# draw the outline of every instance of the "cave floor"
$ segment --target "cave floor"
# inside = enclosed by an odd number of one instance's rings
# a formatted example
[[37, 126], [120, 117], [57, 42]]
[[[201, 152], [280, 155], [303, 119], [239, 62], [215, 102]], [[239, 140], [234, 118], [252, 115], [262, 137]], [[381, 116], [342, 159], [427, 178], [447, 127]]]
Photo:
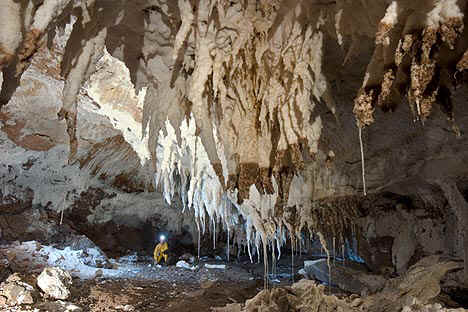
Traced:
[[[146, 263], [137, 262], [123, 265], [116, 271], [120, 271], [118, 277], [97, 276], [92, 278], [81, 278], [75, 275], [70, 289], [71, 295], [66, 301], [81, 307], [86, 312], [113, 311], [210, 311], [210, 307], [220, 307], [230, 303], [242, 302], [255, 296], [263, 287], [263, 279], [254, 277], [239, 265], [229, 264], [226, 270], [201, 268], [196, 270], [190, 270], [173, 266], [164, 266], [160, 267], [150, 266]], [[19, 272], [30, 285], [34, 285], [39, 272], [45, 267], [33, 261], [31, 262], [22, 260], [20, 267], [16, 265], [14, 271]], [[45, 307], [54, 300], [45, 296], [40, 296], [34, 304], [15, 311], [33, 311], [37, 308], [41, 311], [46, 311]]]
[[[220, 307], [232, 303], [241, 303], [253, 297], [263, 289], [263, 263], [253, 263], [246, 257], [241, 261], [226, 262], [219, 257], [215, 258], [203, 257], [198, 265], [186, 264], [188, 268], [179, 267], [175, 265], [161, 266], [153, 264], [150, 256], [129, 255], [118, 259], [110, 259], [106, 267], [96, 266], [101, 255], [93, 253], [93, 249], [81, 250], [73, 250], [68, 247], [63, 249], [42, 245], [35, 241], [0, 246], [0, 254], [8, 268], [9, 274], [19, 272], [30, 285], [35, 285], [37, 277], [46, 266], [57, 266], [69, 271], [73, 277], [73, 284], [70, 290], [72, 296], [66, 300], [89, 312], [106, 311], [210, 311], [210, 307]], [[291, 285], [291, 258], [286, 256], [277, 263], [277, 274], [270, 277], [272, 287]], [[33, 311], [37, 307], [41, 308], [52, 302], [49, 297], [39, 296], [35, 304], [21, 311]], [[296, 281], [300, 278], [297, 273], [306, 257], [296, 257], [295, 268]], [[208, 268], [209, 264], [226, 265], [225, 269]]]
[[[227, 263], [219, 259], [206, 258], [197, 266], [190, 265], [191, 269], [182, 268], [174, 265], [164, 266], [155, 266], [150, 259], [136, 259], [132, 256], [119, 259], [111, 259], [109, 268], [99, 268], [88, 263], [91, 259], [96, 263], [96, 256], [91, 257], [80, 250], [60, 249], [42, 245], [34, 241], [0, 246], [0, 255], [3, 260], [5, 275], [2, 279], [15, 272], [19, 273], [28, 284], [35, 286], [37, 277], [46, 266], [57, 266], [69, 271], [73, 277], [73, 284], [70, 290], [72, 295], [66, 300], [80, 307], [85, 311], [95, 312], [100, 311], [210, 311], [210, 307], [220, 307], [229, 303], [242, 302], [255, 296], [263, 287], [263, 265], [231, 262]], [[40, 311], [54, 301], [42, 295], [37, 297], [34, 304], [14, 311]], [[205, 264], [225, 264], [227, 269], [206, 268]]]
[[84, 311], [96, 312], [102, 311], [210, 311], [210, 307], [220, 307], [229, 303], [242, 302], [256, 295], [261, 287], [261, 281], [253, 280], [249, 282], [221, 281], [206, 281], [201, 283], [189, 282], [171, 283], [167, 281], [156, 280], [152, 281], [146, 280], [124, 280], [106, 279], [101, 281], [93, 280], [79, 280], [73, 285], [70, 301], [82, 307]]

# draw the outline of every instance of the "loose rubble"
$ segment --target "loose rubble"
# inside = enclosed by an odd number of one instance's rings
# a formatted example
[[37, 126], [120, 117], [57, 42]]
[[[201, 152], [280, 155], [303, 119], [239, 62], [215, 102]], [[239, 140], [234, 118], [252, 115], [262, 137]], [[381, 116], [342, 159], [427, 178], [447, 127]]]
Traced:
[[80, 307], [72, 303], [63, 301], [61, 300], [56, 300], [58, 301], [47, 302], [42, 304], [37, 307], [41, 309], [42, 310], [58, 312], [80, 312], [84, 310]]
[[[153, 311], [167, 308], [171, 311], [180, 311], [183, 302], [197, 300], [195, 311], [206, 311], [212, 306], [220, 306], [230, 301], [227, 297], [242, 301], [254, 295], [259, 290], [256, 285], [261, 276], [255, 278], [239, 265], [231, 264], [229, 270], [211, 270], [203, 267], [206, 261], [214, 262], [215, 258], [205, 257], [200, 266], [181, 260], [185, 268], [183, 269], [174, 265], [154, 265], [150, 257], [133, 254], [117, 259], [107, 259], [113, 268], [100, 268], [93, 257], [100, 257], [100, 253], [89, 253], [90, 246], [47, 246], [33, 241], [0, 246], [0, 257], [4, 258], [0, 267], [2, 273], [11, 271], [11, 268], [25, 272], [24, 276], [16, 274], [5, 280], [0, 291], [0, 311], [7, 306], [9, 311], [33, 311], [38, 308], [42, 311]], [[11, 296], [6, 294], [11, 289], [24, 291], [23, 301], [9, 300]], [[221, 296], [216, 295], [220, 290], [219, 285], [223, 285], [222, 291], [227, 293]], [[241, 289], [241, 294], [237, 296], [232, 295]]]
[[15, 273], [7, 278], [5, 282], [0, 285], [0, 307], [2, 307], [26, 304], [33, 304], [34, 300], [35, 292], [33, 287], [27, 283], [23, 281], [22, 277], [17, 273]]
[[244, 305], [237, 303], [214, 309], [215, 312], [289, 311], [362, 311], [375, 312], [379, 311], [396, 312], [425, 311], [429, 312], [450, 311], [467, 311], [463, 309], [448, 309], [433, 301], [440, 293], [440, 281], [449, 271], [460, 270], [463, 265], [458, 262], [450, 261], [437, 256], [430, 256], [423, 259], [411, 267], [404, 276], [388, 280], [385, 284], [384, 289], [372, 295], [360, 297], [355, 295], [338, 297], [329, 294], [326, 286], [318, 284], [314, 281], [303, 279], [291, 286], [274, 288], [270, 290], [264, 290], [252, 299], [246, 301]]

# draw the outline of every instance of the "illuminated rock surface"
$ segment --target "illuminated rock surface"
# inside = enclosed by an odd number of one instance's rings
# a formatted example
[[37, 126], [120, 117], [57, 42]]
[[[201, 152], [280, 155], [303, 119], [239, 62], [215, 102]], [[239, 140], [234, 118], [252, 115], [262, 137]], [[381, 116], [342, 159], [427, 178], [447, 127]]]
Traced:
[[254, 1], [195, 0], [163, 1], [54, 0], [21, 2], [5, 0], [0, 6], [3, 17], [0, 21], [0, 67], [3, 73], [0, 99], [1, 211], [26, 206], [42, 207], [79, 221], [92, 237], [90, 225], [109, 224], [142, 229], [144, 224], [163, 220], [168, 232], [187, 233], [196, 244], [198, 232], [227, 233], [231, 244], [246, 245], [250, 256], [275, 252], [276, 258], [285, 244], [302, 249], [307, 234], [316, 233], [331, 255], [352, 239], [359, 240], [358, 252], [372, 271], [379, 272], [387, 267], [400, 274], [422, 257], [433, 253], [462, 258], [468, 247], [465, 231], [468, 217], [464, 211], [468, 186], [467, 98], [468, 40], [466, 22], [467, 5], [465, 0], [383, 1], [266, 0]]

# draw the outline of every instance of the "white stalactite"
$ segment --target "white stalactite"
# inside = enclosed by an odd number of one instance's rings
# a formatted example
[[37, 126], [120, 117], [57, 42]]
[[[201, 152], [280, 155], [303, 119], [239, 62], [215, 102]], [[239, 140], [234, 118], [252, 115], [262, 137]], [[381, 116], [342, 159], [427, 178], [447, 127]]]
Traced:
[[361, 159], [362, 180], [363, 184], [363, 191], [365, 197], [367, 194], [366, 184], [365, 173], [365, 168], [364, 151], [362, 137], [362, 130], [361, 126], [358, 126], [359, 136], [360, 147]]

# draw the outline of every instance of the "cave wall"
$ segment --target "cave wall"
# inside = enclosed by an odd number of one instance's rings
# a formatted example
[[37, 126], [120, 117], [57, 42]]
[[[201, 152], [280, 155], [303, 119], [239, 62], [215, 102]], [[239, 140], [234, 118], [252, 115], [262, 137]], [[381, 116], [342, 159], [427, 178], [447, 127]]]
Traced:
[[[87, 235], [106, 252], [119, 255], [136, 250], [150, 253], [156, 240], [156, 231], [166, 231], [185, 240], [186, 244], [193, 244], [196, 237], [196, 226], [190, 213], [181, 214], [180, 203], [167, 204], [159, 193], [147, 191], [145, 187], [147, 176], [143, 169], [144, 157], [138, 158], [139, 148], [131, 145], [135, 140], [140, 144], [141, 126], [129, 124], [129, 120], [141, 119], [141, 111], [125, 66], [110, 57], [102, 60], [102, 69], [95, 74], [103, 72], [108, 76], [103, 81], [110, 82], [113, 78], [114, 84], [105, 89], [96, 83], [101, 79], [89, 80], [88, 89], [83, 89], [79, 106], [79, 148], [76, 159], [70, 161], [68, 136], [65, 122], [59, 120], [57, 114], [61, 110], [63, 81], [59, 74], [59, 66], [67, 36], [66, 32], [61, 36], [57, 36], [53, 49], [42, 48], [34, 57], [32, 64], [22, 76], [20, 85], [7, 105], [3, 106], [0, 115], [1, 125], [0, 138], [1, 142], [0, 199], [3, 239], [7, 241], [36, 239], [45, 243], [56, 243], [59, 239], [61, 212], [64, 224], [70, 231]], [[124, 109], [112, 111], [117, 98]], [[123, 120], [127, 123], [125, 129], [118, 128], [118, 122]], [[103, 167], [114, 169], [102, 174]], [[105, 90], [96, 96], [93, 90]], [[106, 115], [106, 109], [114, 113]]]

